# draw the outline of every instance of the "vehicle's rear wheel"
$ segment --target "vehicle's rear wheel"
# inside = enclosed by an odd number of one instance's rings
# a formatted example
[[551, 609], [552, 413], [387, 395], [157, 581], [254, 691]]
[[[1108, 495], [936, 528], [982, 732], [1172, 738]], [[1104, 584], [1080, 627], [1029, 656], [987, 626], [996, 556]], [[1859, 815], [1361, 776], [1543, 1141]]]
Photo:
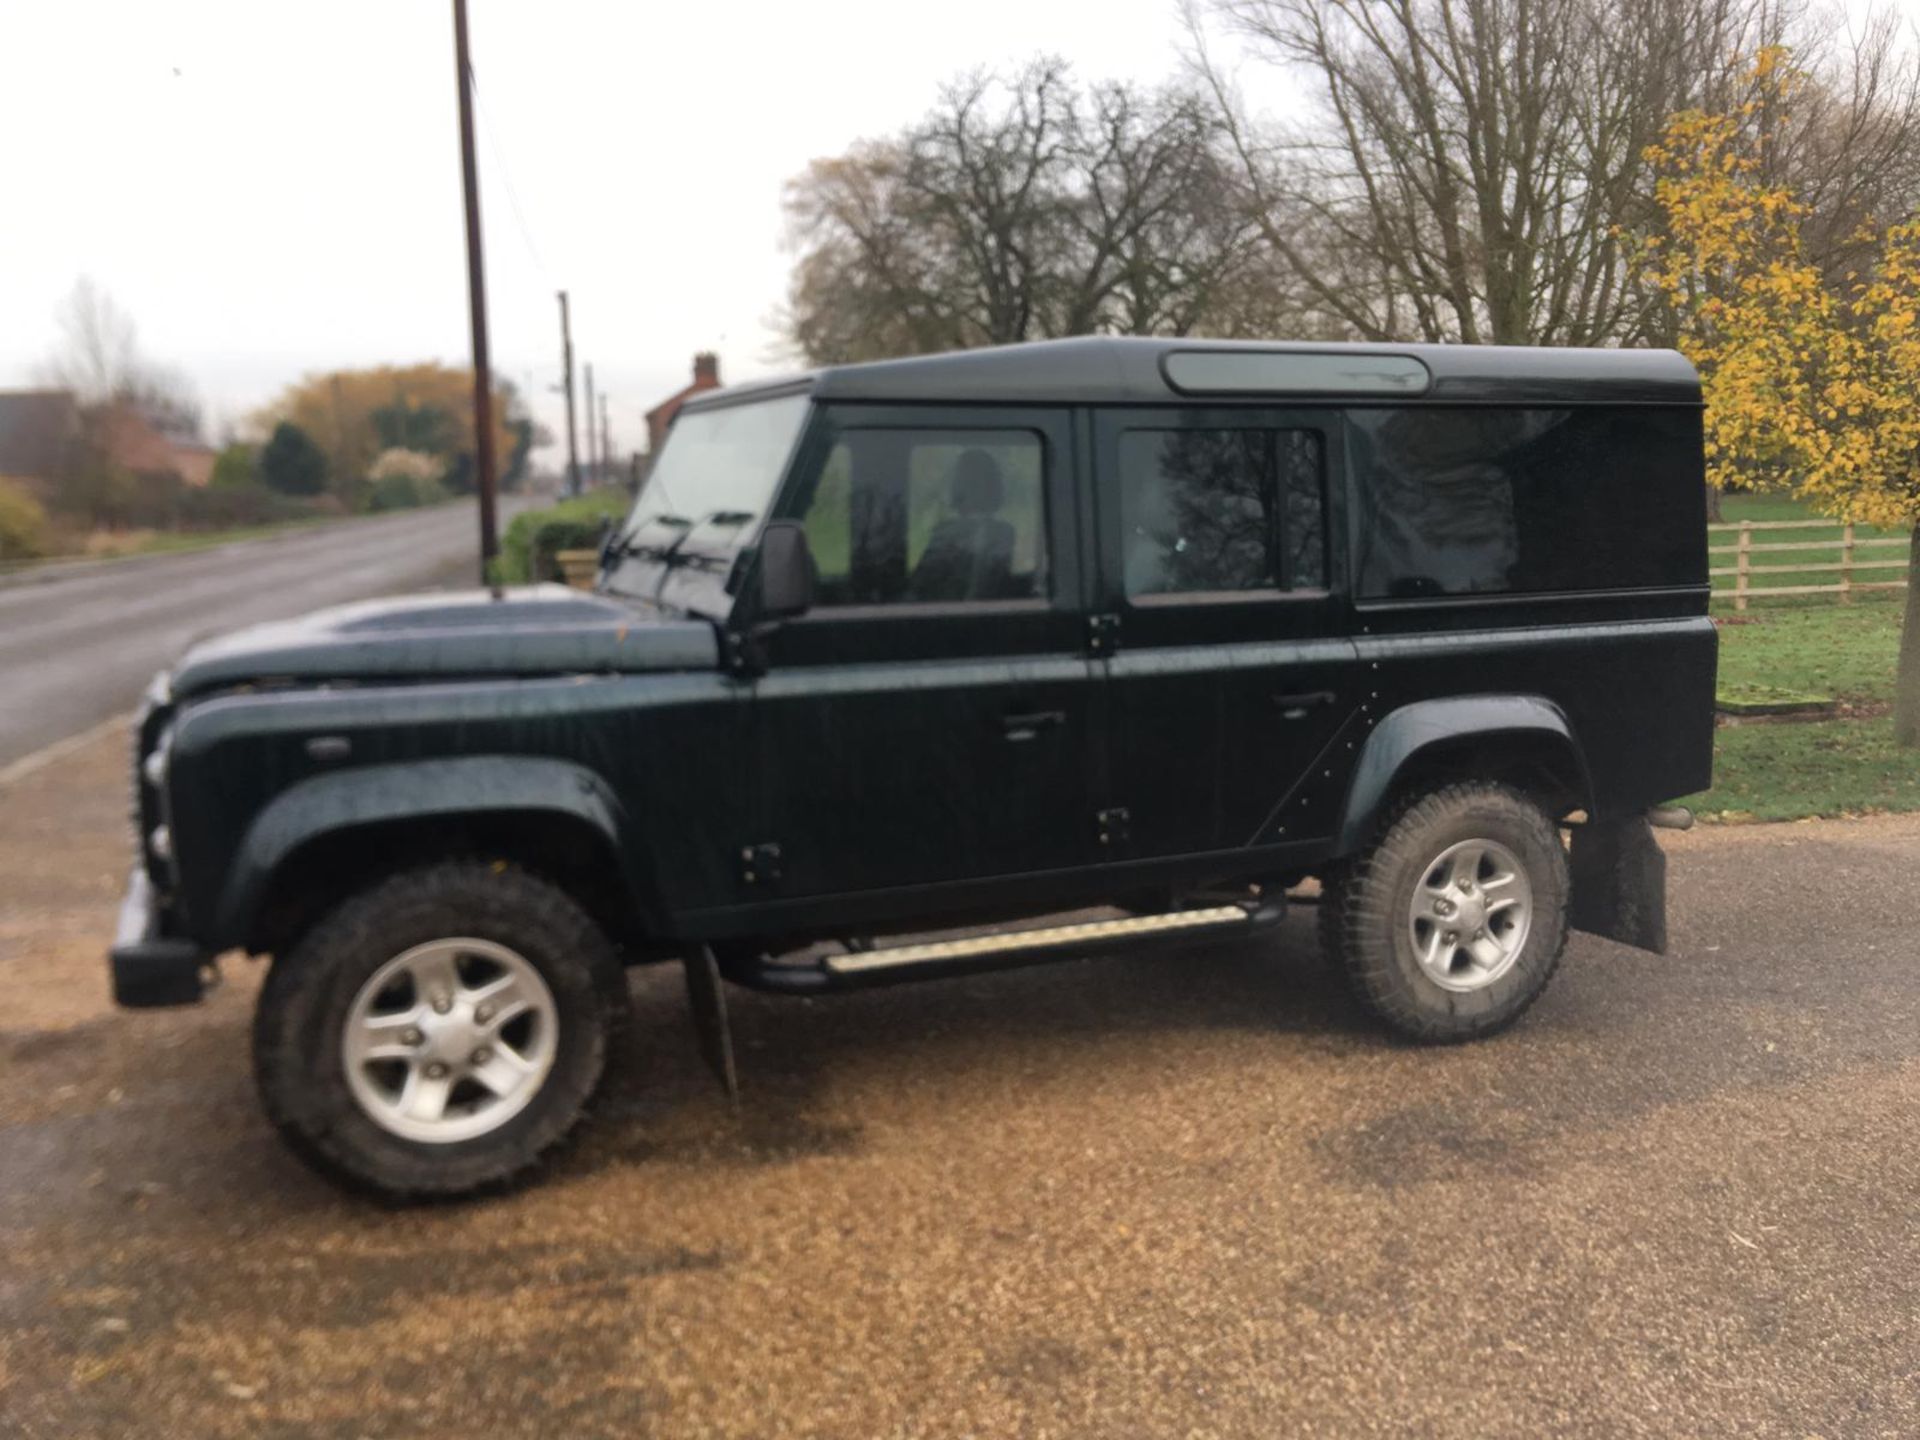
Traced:
[[565, 892], [524, 872], [479, 862], [451, 862], [395, 876], [343, 901], [275, 962], [261, 994], [254, 1030], [256, 1075], [268, 1115], [297, 1152], [329, 1176], [397, 1198], [449, 1197], [504, 1185], [533, 1168], [577, 1124], [596, 1089], [627, 1002], [624, 975], [605, 935]]
[[1440, 788], [1404, 801], [1386, 823], [1374, 847], [1347, 867], [1327, 894], [1321, 938], [1362, 1006], [1403, 1035], [1427, 1042], [1458, 1042], [1491, 1034], [1514, 1022], [1543, 992], [1565, 947], [1569, 885], [1566, 855], [1553, 819], [1521, 792], [1492, 783], [1461, 783]]

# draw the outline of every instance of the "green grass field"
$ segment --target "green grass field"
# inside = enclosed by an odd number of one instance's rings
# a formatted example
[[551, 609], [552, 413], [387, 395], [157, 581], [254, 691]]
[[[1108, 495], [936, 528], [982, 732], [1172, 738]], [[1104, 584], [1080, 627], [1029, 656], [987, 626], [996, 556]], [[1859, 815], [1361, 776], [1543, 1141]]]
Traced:
[[[1920, 750], [1896, 748], [1885, 705], [1892, 700], [1904, 609], [1904, 591], [1868, 593], [1847, 606], [1828, 596], [1754, 598], [1746, 615], [1736, 617], [1716, 593], [1715, 614], [1720, 620], [1719, 691], [1724, 699], [1765, 699], [1804, 695], [1864, 709], [1864, 715], [1828, 720], [1739, 724], [1716, 731], [1714, 788], [1686, 801], [1705, 816], [1731, 821], [1768, 820], [1920, 809]], [[1794, 500], [1771, 496], [1732, 496], [1722, 503], [1727, 521], [1818, 519]], [[1833, 583], [1835, 571], [1758, 577], [1766, 583]], [[1904, 559], [1904, 550], [1892, 546], [1857, 552], [1862, 557]], [[1788, 534], [1839, 537], [1838, 526]], [[1872, 571], [1872, 579], [1900, 579], [1901, 570]], [[1713, 532], [1710, 544], [1730, 544], [1733, 532]], [[1715, 577], [1716, 592], [1731, 589], [1731, 577]], [[1888, 534], [1860, 526], [1856, 538]]]
[[246, 540], [262, 538], [318, 524], [330, 523], [338, 517], [323, 516], [215, 531], [156, 531], [142, 538], [139, 544], [123, 553], [134, 554], [175, 553], [199, 550]]
[[1723, 695], [1750, 695], [1770, 691], [1784, 691], [1850, 702], [1891, 701], [1904, 604], [1897, 596], [1848, 606], [1813, 598], [1793, 607], [1770, 607], [1737, 619], [1720, 614], [1719, 689]]
[[1920, 810], [1920, 750], [1895, 747], [1890, 717], [1797, 723], [1745, 724], [1716, 731], [1714, 784], [1712, 790], [1685, 800], [1705, 818], [1733, 822]]

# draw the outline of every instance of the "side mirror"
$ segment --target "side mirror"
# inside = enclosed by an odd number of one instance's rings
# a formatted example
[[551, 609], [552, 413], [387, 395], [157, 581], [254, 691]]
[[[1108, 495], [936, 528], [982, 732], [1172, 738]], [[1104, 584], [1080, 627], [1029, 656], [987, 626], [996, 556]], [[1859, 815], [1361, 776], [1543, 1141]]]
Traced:
[[759, 619], [776, 620], [804, 614], [813, 605], [816, 573], [805, 530], [800, 522], [792, 520], [770, 521], [763, 529], [759, 543], [758, 579]]

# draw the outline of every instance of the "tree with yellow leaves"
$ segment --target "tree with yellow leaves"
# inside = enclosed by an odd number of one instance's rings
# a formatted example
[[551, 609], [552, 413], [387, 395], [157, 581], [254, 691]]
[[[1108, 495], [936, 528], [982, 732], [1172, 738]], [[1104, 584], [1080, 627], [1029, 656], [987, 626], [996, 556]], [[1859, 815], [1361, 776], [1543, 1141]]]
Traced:
[[[383, 366], [310, 375], [289, 387], [253, 419], [264, 432], [287, 420], [311, 436], [327, 455], [330, 484], [348, 504], [357, 504], [375, 459], [389, 449], [400, 448], [436, 455], [446, 463], [443, 473], [455, 489], [472, 489], [471, 458], [473, 454], [472, 371], [431, 362], [405, 366]], [[508, 462], [507, 489], [513, 485], [512, 462], [524, 462], [524, 449], [514, 428], [519, 402], [510, 385], [496, 384], [494, 452]]]
[[1648, 249], [1648, 274], [1677, 313], [1680, 347], [1700, 370], [1707, 404], [1705, 428], [1708, 480], [1784, 490], [1836, 519], [1913, 531], [1894, 720], [1896, 740], [1920, 746], [1920, 221], [1870, 222], [1863, 238], [1871, 241], [1866, 268], [1830, 285], [1805, 253], [1799, 229], [1806, 209], [1789, 191], [1764, 179], [1761, 158], [1774, 128], [1784, 125], [1805, 78], [1782, 49], [1768, 49], [1756, 58], [1747, 99], [1728, 113], [1684, 112], [1673, 116], [1660, 143], [1650, 149], [1662, 229]]

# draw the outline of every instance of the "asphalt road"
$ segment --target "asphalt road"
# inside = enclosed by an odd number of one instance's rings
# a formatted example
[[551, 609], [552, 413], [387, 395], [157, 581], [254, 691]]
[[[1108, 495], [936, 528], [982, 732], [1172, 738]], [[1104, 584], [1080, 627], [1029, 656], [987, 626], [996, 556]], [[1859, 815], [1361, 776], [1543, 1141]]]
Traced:
[[0, 583], [0, 766], [130, 708], [153, 673], [195, 640], [246, 624], [289, 617], [327, 604], [466, 581], [476, 566], [477, 524], [472, 505], [462, 504], [304, 529], [211, 550], [52, 568], [43, 579], [29, 573]]
[[110, 1010], [101, 959], [126, 861], [123, 739], [110, 734], [0, 792], [0, 1435], [30, 1437], [690, 1436], [1007, 1437], [1910, 1437], [1920, 1433], [1920, 1023], [1920, 817], [1709, 831], [1671, 839], [1675, 952], [1663, 960], [1581, 938], [1542, 1004], [1508, 1036], [1448, 1051], [1391, 1044], [1363, 1022], [1316, 963], [1307, 916], [1261, 942], [1088, 962], [813, 1001], [732, 994], [746, 1093], [732, 1111], [701, 1071], [676, 972], [635, 977], [636, 1022], [598, 1120], [543, 1184], [509, 1197], [452, 1208], [389, 1211], [339, 1195], [289, 1158], [258, 1114], [249, 1077], [248, 1018], [259, 969], [244, 962], [202, 1008], [137, 1014]]

